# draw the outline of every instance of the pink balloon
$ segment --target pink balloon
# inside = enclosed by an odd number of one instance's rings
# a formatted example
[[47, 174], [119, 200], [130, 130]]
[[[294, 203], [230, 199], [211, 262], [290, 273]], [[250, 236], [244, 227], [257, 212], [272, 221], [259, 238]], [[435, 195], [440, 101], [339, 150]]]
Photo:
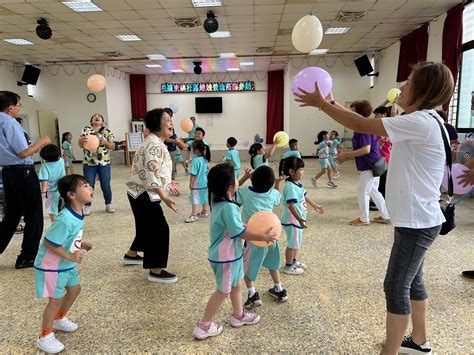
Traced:
[[[280, 236], [282, 228], [280, 219], [273, 212], [267, 211], [260, 211], [251, 216], [248, 222], [247, 226], [248, 230], [252, 232], [261, 234], [266, 232], [270, 227], [273, 227], [273, 231], [277, 233], [277, 239]], [[271, 245], [271, 243], [263, 241], [250, 241], [255, 245], [261, 247], [267, 246]]]
[[[471, 185], [464, 187], [459, 180], [459, 177], [466, 173], [469, 169], [464, 165], [457, 163], [453, 163], [452, 167], [453, 191], [454, 194], [462, 195], [468, 193], [472, 190], [473, 186]], [[448, 191], [448, 175], [447, 173], [448, 169], [446, 168], [442, 183], [442, 186]]]
[[193, 126], [193, 122], [189, 118], [185, 118], [181, 120], [180, 125], [181, 129], [186, 133], [188, 133], [192, 130]]
[[87, 80], [87, 87], [93, 92], [98, 92], [102, 91], [105, 87], [106, 85], [106, 81], [105, 77], [99, 74], [95, 74], [90, 76]]
[[293, 93], [299, 93], [298, 87], [300, 87], [311, 93], [315, 92], [315, 82], [317, 81], [322, 94], [325, 97], [331, 92], [333, 84], [333, 80], [329, 73], [325, 70], [321, 68], [317, 67], [307, 67], [300, 71], [293, 79], [291, 88]]
[[91, 151], [96, 151], [98, 148], [100, 143], [98, 137], [94, 135], [87, 135], [86, 138], [87, 138], [86, 142], [84, 142], [83, 146], [86, 150]]

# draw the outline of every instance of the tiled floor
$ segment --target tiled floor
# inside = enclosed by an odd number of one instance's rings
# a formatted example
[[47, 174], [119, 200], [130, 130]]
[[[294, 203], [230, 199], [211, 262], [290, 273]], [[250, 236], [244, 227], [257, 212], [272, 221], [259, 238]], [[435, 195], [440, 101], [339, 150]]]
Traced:
[[[216, 319], [225, 323], [226, 331], [219, 337], [199, 342], [192, 339], [192, 330], [215, 286], [212, 271], [207, 262], [208, 220], [201, 220], [192, 224], [182, 223], [190, 211], [187, 193], [176, 199], [180, 208], [177, 214], [166, 211], [171, 230], [171, 244], [169, 270], [179, 276], [179, 282], [170, 286], [147, 282], [145, 271], [137, 266], [122, 267], [121, 260], [134, 235], [133, 219], [124, 188], [129, 169], [123, 166], [113, 166], [113, 189], [116, 214], [105, 213], [101, 191], [97, 192], [92, 215], [86, 218], [84, 239], [94, 243], [94, 249], [86, 256], [81, 268], [82, 292], [69, 317], [80, 325], [79, 330], [72, 334], [58, 334], [69, 352], [265, 352], [378, 353], [384, 338], [385, 306], [382, 284], [393, 237], [393, 227], [384, 225], [356, 228], [347, 223], [357, 216], [356, 186], [358, 177], [351, 162], [344, 164], [338, 189], [310, 187], [309, 174], [314, 173], [315, 161], [307, 160], [305, 185], [310, 195], [327, 210], [324, 216], [309, 215], [309, 229], [305, 231], [301, 258], [310, 267], [303, 276], [282, 276], [283, 285], [288, 289], [289, 301], [284, 304], [276, 304], [265, 292], [272, 284], [266, 271], [262, 272], [256, 286], [263, 295], [264, 306], [257, 310], [263, 319], [259, 325], [232, 330], [227, 321], [231, 308], [230, 301], [226, 302]], [[457, 208], [457, 228], [448, 236], [439, 237], [427, 256], [425, 268], [426, 283], [430, 294], [429, 323], [430, 342], [437, 353], [472, 353], [474, 349], [473, 281], [464, 279], [459, 275], [463, 269], [474, 268], [474, 223], [473, 218], [474, 200], [470, 199]], [[33, 270], [14, 270], [14, 264], [22, 238], [17, 235], [0, 259], [0, 353], [33, 352], [45, 301], [35, 299]], [[189, 184], [182, 175], [179, 180], [183, 189]], [[287, 245], [283, 237], [282, 249]]]

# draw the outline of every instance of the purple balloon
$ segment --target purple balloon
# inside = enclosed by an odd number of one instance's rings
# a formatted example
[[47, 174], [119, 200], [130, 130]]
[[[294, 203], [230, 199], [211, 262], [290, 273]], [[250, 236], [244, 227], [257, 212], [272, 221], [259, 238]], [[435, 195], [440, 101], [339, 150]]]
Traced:
[[333, 85], [333, 80], [329, 73], [325, 70], [321, 68], [317, 67], [307, 67], [302, 70], [293, 78], [292, 83], [292, 93], [300, 93], [297, 87], [300, 87], [311, 93], [315, 92], [315, 82], [317, 81], [322, 94], [325, 97], [330, 93]]
[[[464, 188], [459, 180], [459, 177], [469, 170], [466, 166], [458, 163], [454, 163], [451, 170], [452, 174], [453, 184], [453, 193], [456, 194], [463, 195], [470, 192], [474, 188], [472, 185], [468, 185]], [[442, 186], [448, 191], [448, 179], [447, 168], [446, 168], [442, 183]]]

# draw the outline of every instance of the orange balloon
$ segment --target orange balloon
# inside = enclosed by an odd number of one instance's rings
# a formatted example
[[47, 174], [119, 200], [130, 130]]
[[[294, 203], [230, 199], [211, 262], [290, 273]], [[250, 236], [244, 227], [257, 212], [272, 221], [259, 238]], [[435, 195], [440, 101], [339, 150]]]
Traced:
[[87, 140], [83, 145], [84, 148], [89, 151], [95, 151], [98, 149], [100, 142], [98, 137], [94, 135], [88, 135], [86, 136]]
[[193, 126], [193, 122], [188, 118], [186, 118], [181, 120], [180, 125], [181, 129], [186, 133], [188, 133], [192, 130]]
[[[267, 232], [270, 227], [273, 227], [272, 231], [276, 233], [278, 239], [282, 229], [281, 222], [277, 215], [270, 211], [260, 211], [251, 216], [248, 222], [247, 228], [250, 232], [262, 234]], [[261, 241], [250, 241], [255, 245], [261, 247], [268, 246], [272, 244], [271, 242]]]
[[103, 91], [106, 85], [106, 80], [104, 76], [97, 74], [95, 74], [90, 76], [87, 80], [87, 87], [93, 92], [98, 92]]

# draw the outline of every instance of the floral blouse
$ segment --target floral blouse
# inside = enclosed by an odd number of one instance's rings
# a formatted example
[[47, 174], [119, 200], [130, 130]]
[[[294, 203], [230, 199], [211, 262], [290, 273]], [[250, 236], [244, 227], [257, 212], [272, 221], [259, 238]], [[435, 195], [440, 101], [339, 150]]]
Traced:
[[166, 146], [162, 140], [154, 134], [149, 134], [136, 151], [131, 169], [131, 176], [126, 184], [127, 186], [127, 193], [134, 198], [136, 198], [146, 191], [149, 196], [151, 201], [160, 201], [159, 195], [152, 190], [155, 188], [162, 188], [169, 192], [171, 181], [172, 163], [170, 155]]
[[[110, 164], [110, 152], [108, 148], [104, 146], [100, 146], [96, 151], [89, 151], [83, 148], [84, 156], [83, 163], [84, 165], [95, 166], [100, 165], [104, 166]], [[106, 128], [96, 133], [93, 128], [89, 126], [87, 126], [82, 129], [81, 136], [96, 135], [99, 139], [102, 138], [106, 139], [108, 141], [112, 140], [115, 138], [113, 133], [110, 129]]]

